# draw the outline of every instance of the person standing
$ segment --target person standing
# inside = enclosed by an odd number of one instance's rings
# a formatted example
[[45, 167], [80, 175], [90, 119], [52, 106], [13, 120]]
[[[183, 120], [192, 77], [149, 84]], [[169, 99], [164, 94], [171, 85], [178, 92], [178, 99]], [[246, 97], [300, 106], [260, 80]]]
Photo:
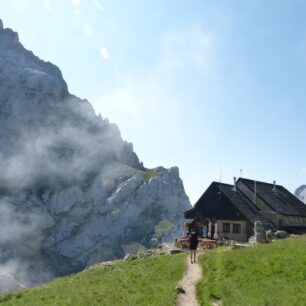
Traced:
[[196, 262], [196, 254], [198, 243], [198, 235], [196, 231], [194, 230], [192, 230], [190, 234], [188, 239], [190, 252], [190, 256], [191, 262], [192, 264]]

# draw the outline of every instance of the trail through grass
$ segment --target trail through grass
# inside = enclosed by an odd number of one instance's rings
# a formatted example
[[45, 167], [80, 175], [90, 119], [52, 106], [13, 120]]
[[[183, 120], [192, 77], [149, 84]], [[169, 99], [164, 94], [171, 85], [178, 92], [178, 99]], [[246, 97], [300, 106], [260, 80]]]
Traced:
[[232, 250], [228, 248], [220, 248], [206, 253], [199, 259], [203, 269], [203, 278], [197, 286], [197, 295], [201, 305], [211, 305], [211, 301], [222, 301], [222, 305], [244, 306], [261, 305], [277, 306], [286, 305], [295, 305], [299, 306], [306, 305], [306, 236], [292, 238], [266, 245], [258, 245], [252, 248]]
[[97, 266], [81, 273], [58, 279], [47, 284], [38, 287], [0, 296], [0, 305], [20, 305], [24, 306], [53, 305], [83, 305], [115, 306], [140, 305], [165, 306], [174, 304], [176, 293], [175, 288], [179, 280], [182, 278], [184, 266], [185, 254], [179, 254], [177, 255], [167, 255], [150, 258], [138, 259], [139, 260], [120, 261], [112, 266], [108, 267]]

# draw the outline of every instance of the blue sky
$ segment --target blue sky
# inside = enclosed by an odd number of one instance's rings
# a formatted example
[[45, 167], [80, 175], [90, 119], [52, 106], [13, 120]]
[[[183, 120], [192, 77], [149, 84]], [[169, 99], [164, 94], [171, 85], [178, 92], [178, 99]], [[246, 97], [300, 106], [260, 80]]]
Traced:
[[212, 180], [220, 180], [231, 183], [233, 176], [239, 176], [242, 168], [244, 177], [271, 182], [275, 180], [292, 191], [306, 181], [306, 144], [305, 139], [306, 89], [306, 2], [297, 0], [247, 1], [240, 0], [225, 1], [183, 0], [153, 1], [131, 0], [9, 0], [0, 2], [0, 16], [5, 26], [18, 31], [20, 39], [26, 48], [31, 50], [38, 56], [59, 66], [68, 85], [70, 92], [91, 102], [96, 112], [118, 124], [124, 139], [132, 143], [140, 159], [148, 167], [177, 165], [192, 203], [196, 201]]

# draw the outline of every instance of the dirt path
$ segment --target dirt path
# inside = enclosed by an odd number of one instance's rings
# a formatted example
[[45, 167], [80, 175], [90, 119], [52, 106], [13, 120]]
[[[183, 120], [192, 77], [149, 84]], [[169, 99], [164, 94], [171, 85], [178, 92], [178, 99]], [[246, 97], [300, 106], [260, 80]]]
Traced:
[[176, 306], [198, 306], [198, 304], [196, 298], [195, 287], [196, 283], [200, 280], [202, 272], [202, 270], [199, 264], [197, 263], [191, 264], [189, 255], [186, 260], [185, 267], [184, 275], [182, 280], [180, 281], [179, 286], [186, 291], [184, 292], [186, 293], [178, 293], [178, 295], [176, 301]]

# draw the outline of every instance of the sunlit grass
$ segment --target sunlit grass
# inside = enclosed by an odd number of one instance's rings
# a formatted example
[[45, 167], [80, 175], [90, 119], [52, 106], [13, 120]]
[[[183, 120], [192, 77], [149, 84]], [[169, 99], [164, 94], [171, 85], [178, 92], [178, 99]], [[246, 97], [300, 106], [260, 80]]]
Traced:
[[109, 267], [102, 267], [97, 266], [87, 271], [59, 279], [39, 287], [25, 290], [0, 296], [0, 305], [27, 305], [31, 306], [42, 305], [91, 305], [119, 306], [122, 305], [150, 305], [154, 306], [161, 305], [173, 305], [176, 293], [175, 288], [178, 282], [182, 277], [184, 265], [185, 254], [180, 254], [176, 255], [165, 255], [152, 258], [145, 258], [136, 260], [120, 261]]
[[258, 245], [254, 247], [245, 249], [229, 250], [229, 248], [221, 248], [208, 252], [200, 258], [200, 262], [203, 268], [203, 279], [197, 286], [197, 294], [201, 305], [211, 305], [211, 301], [218, 300], [222, 301], [222, 305], [244, 306], [249, 305], [273, 305], [277, 306], [286, 305], [306, 305], [306, 236], [301, 236], [264, 245]]
[[157, 176], [158, 174], [158, 172], [156, 170], [152, 169], [146, 169], [145, 171], [141, 171], [141, 172], [143, 176], [145, 181], [147, 182], [153, 177]]

